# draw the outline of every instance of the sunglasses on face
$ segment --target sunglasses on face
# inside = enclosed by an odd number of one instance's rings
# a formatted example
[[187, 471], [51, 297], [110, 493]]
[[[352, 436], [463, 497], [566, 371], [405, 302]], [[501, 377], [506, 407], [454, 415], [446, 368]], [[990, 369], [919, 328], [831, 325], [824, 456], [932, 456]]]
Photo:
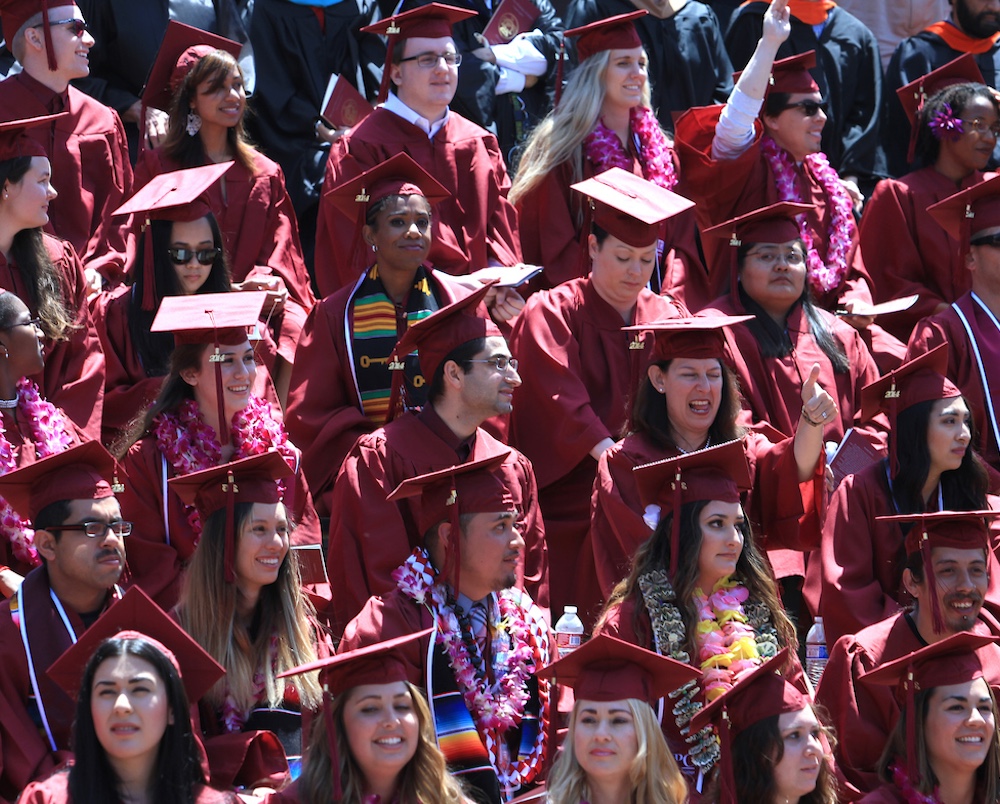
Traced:
[[993, 234], [980, 237], [971, 240], [969, 245], [976, 246], [987, 246], [996, 248], [1000, 247], [1000, 232]]
[[168, 248], [167, 253], [172, 263], [176, 265], [184, 265], [190, 262], [192, 258], [196, 259], [198, 263], [204, 266], [212, 265], [219, 254], [219, 249], [215, 248], [195, 250], [184, 248]]
[[[78, 38], [83, 36], [89, 29], [87, 24], [84, 20], [77, 18], [72, 18], [56, 21], [49, 21], [50, 28], [64, 25], [68, 27], [73, 36]], [[42, 26], [33, 26], [37, 28]]]
[[802, 110], [805, 117], [815, 117], [821, 109], [825, 114], [828, 110], [828, 101], [818, 101], [808, 99], [793, 103], [789, 103], [784, 106], [783, 110], [798, 108]]

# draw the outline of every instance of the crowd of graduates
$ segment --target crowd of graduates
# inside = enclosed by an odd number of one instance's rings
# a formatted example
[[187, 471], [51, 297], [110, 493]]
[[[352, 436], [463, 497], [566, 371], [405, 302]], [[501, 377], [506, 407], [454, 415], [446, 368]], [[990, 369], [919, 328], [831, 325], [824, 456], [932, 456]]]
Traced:
[[[832, 0], [494, 0], [254, 0], [0, 0], [0, 496], [0, 802], [247, 802], [669, 804], [1000, 801], [1000, 562], [1000, 285], [1000, 92], [1000, 5], [994, 0], [838, 4]], [[555, 625], [575, 609], [582, 628]]]

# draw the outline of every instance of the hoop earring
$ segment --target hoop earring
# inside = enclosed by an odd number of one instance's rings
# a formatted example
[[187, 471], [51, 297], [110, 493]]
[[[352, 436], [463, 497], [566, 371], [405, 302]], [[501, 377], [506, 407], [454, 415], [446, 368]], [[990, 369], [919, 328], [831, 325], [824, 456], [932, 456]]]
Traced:
[[187, 116], [186, 125], [186, 131], [189, 137], [194, 137], [198, 133], [202, 125], [202, 118], [195, 112], [191, 110]]

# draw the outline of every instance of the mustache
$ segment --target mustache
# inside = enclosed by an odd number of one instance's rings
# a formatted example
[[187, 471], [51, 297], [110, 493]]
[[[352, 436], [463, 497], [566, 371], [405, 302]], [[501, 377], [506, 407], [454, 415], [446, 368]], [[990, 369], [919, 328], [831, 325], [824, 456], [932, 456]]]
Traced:
[[104, 548], [99, 551], [94, 560], [100, 561], [108, 557], [116, 556], [124, 565], [125, 559], [124, 551], [116, 548]]

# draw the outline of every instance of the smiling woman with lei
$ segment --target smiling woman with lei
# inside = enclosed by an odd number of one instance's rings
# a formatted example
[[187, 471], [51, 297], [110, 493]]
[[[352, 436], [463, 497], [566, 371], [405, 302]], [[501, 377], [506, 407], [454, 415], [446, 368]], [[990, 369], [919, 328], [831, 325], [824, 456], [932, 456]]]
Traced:
[[[631, 575], [616, 587], [600, 618], [596, 633], [606, 633], [699, 668], [702, 676], [660, 700], [660, 718], [665, 737], [695, 796], [719, 757], [718, 739], [710, 726], [686, 735], [687, 726], [704, 705], [731, 688], [737, 675], [774, 656], [783, 647], [796, 648], [794, 627], [784, 612], [768, 565], [754, 544], [740, 504], [740, 492], [751, 485], [743, 444], [735, 442], [635, 468], [635, 474], [648, 519], [656, 524], [652, 537], [637, 551]], [[801, 668], [793, 658], [789, 678], [792, 683], [804, 684]]]

